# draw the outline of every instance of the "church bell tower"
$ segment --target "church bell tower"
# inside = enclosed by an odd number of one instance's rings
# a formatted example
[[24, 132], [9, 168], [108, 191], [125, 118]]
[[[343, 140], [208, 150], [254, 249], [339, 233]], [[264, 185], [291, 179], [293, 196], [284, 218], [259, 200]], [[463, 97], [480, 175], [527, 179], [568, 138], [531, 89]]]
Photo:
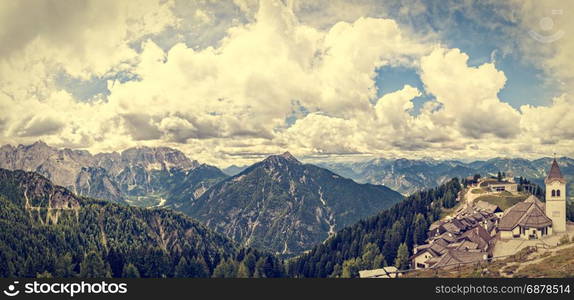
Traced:
[[547, 217], [552, 220], [552, 231], [558, 233], [566, 231], [566, 181], [561, 172], [556, 159], [554, 159], [547, 177], [545, 180], [546, 192], [546, 203], [545, 208]]

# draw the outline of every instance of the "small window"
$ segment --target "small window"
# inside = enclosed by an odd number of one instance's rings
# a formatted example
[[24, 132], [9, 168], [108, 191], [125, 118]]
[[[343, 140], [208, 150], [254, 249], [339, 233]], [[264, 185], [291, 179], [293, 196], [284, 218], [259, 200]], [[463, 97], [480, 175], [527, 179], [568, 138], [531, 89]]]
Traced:
[[556, 190], [556, 196], [559, 197], [561, 196], [560, 190]]
[[553, 197], [557, 196], [556, 195], [556, 191], [554, 190], [552, 190], [551, 195]]

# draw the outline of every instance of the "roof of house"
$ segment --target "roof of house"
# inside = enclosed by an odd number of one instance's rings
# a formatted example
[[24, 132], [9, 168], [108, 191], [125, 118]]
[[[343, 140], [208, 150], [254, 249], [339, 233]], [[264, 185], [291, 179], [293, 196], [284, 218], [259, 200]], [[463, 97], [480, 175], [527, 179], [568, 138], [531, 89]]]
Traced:
[[460, 219], [461, 223], [462, 223], [466, 226], [468, 227], [472, 226], [475, 222], [474, 219], [470, 219], [466, 217], [462, 219]]
[[444, 229], [449, 232], [454, 233], [459, 233], [462, 229], [461, 227], [457, 226], [458, 225], [452, 222], [448, 222], [448, 223], [443, 224]]
[[558, 181], [564, 183], [565, 183], [565, 179], [562, 174], [559, 167], [558, 163], [557, 163], [556, 159], [554, 159], [551, 166], [550, 170], [546, 179], [545, 178], [545, 183], [549, 183], [553, 181]]
[[479, 252], [467, 251], [455, 249], [449, 249], [438, 261], [433, 267], [438, 267], [451, 265], [463, 263], [467, 263], [476, 262], [484, 260], [487, 254], [483, 252]]
[[447, 232], [444, 233], [436, 237], [435, 240], [439, 239], [443, 239], [449, 243], [455, 242], [457, 239], [457, 237]]
[[531, 196], [524, 201], [516, 204], [506, 210], [499, 223], [499, 230], [512, 230], [517, 226], [540, 228], [549, 226], [552, 224], [552, 220], [545, 215], [545, 204], [540, 201], [536, 196]]
[[490, 233], [491, 232], [496, 228], [496, 223], [493, 221], [489, 219], [487, 220], [486, 221], [486, 231]]
[[477, 226], [465, 232], [461, 237], [470, 241], [477, 244], [479, 249], [485, 250], [488, 248], [490, 240], [492, 239], [492, 236], [481, 226]]
[[444, 253], [446, 251], [446, 247], [444, 245], [437, 243], [432, 243], [429, 249], [430, 250], [434, 251], [435, 253], [440, 255]]
[[475, 204], [478, 209], [491, 213], [494, 213], [501, 210], [497, 205], [481, 200], [480, 200]]
[[455, 243], [450, 244], [446, 247], [451, 249], [468, 250], [474, 250], [478, 249], [479, 245], [477, 243], [469, 241], [464, 239]]
[[435, 244], [435, 243], [443, 246], [447, 246], [449, 244], [446, 240], [442, 239], [437, 239], [433, 241], [433, 244]]
[[492, 186], [506, 186], [517, 185], [517, 183], [515, 183], [507, 181], [501, 181], [499, 182], [488, 182], [487, 185]]
[[429, 253], [432, 257], [440, 257], [441, 253], [437, 252], [436, 249], [433, 249], [431, 248], [432, 244], [427, 244], [416, 247], [417, 251], [417, 252], [410, 257], [411, 260], [425, 253]]
[[370, 270], [360, 270], [359, 273], [359, 277], [362, 278], [396, 278], [398, 269], [397, 268], [393, 266], [383, 268]]

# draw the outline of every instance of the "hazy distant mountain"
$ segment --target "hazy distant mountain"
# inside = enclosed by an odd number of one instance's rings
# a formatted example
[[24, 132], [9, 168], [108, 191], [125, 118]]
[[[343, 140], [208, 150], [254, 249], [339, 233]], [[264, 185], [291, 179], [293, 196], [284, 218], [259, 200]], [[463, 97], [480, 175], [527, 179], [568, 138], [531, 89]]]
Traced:
[[228, 167], [221, 170], [224, 172], [224, 173], [230, 176], [233, 176], [241, 172], [250, 166], [244, 165], [246, 166], [243, 166], [232, 165]]
[[360, 219], [377, 213], [403, 199], [400, 194], [384, 186], [367, 184], [359, 184], [350, 179], [344, 178], [330, 171], [313, 165], [301, 163], [288, 152], [281, 155], [275, 155], [251, 166], [242, 172], [215, 185], [194, 201], [187, 203], [181, 210], [202, 221], [209, 227], [223, 233], [242, 244], [270, 250], [286, 255], [300, 253], [323, 241], [337, 230]]
[[[40, 141], [30, 145], [21, 145], [15, 146], [7, 145], [0, 147], [0, 168], [15, 170], [33, 171], [45, 176], [57, 184], [65, 187], [78, 194], [118, 202], [126, 202], [139, 206], [157, 206], [166, 203], [166, 195], [176, 193], [169, 190], [177, 183], [189, 184], [191, 188], [195, 187], [193, 195], [198, 196], [217, 181], [226, 177], [220, 170], [217, 174], [201, 171], [208, 167], [188, 158], [185, 154], [178, 150], [165, 147], [144, 147], [130, 148], [121, 152], [103, 153], [93, 155], [86, 151], [53, 148]], [[202, 167], [196, 173], [192, 170]]]
[[[453, 177], [464, 177], [473, 175], [478, 173], [484, 176], [490, 174], [496, 174], [500, 171], [517, 176], [523, 176], [541, 185], [551, 162], [552, 158], [544, 158], [533, 160], [529, 160], [517, 158], [494, 158], [489, 160], [466, 163], [454, 160], [441, 161], [435, 160], [383, 159], [379, 158], [363, 162], [347, 163], [320, 163], [319, 165], [332, 171], [360, 182], [385, 185], [404, 194], [409, 194], [417, 190], [438, 186]], [[562, 157], [558, 161], [564, 174], [569, 180], [569, 184], [574, 184], [574, 159]]]

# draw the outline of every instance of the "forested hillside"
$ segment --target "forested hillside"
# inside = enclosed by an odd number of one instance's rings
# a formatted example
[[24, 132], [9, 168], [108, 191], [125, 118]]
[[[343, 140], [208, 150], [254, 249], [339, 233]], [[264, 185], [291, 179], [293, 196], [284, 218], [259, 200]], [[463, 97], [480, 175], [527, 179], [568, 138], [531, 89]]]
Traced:
[[461, 188], [459, 181], [455, 178], [439, 187], [415, 193], [391, 208], [373, 217], [361, 221], [338, 232], [334, 237], [315, 247], [305, 254], [288, 262], [288, 275], [292, 277], [358, 277], [358, 270], [378, 268], [387, 265], [394, 265], [405, 269], [408, 265], [408, 258], [414, 244], [420, 244], [424, 242], [429, 225], [439, 218], [443, 207], [450, 207]]
[[[366, 217], [374, 215], [404, 199], [402, 195], [384, 186], [367, 184], [360, 184], [324, 169], [308, 164], [303, 164], [287, 152], [281, 155], [273, 155], [255, 164], [238, 174], [216, 184], [196, 200], [179, 201], [183, 204], [180, 210], [204, 223], [208, 227], [222, 233], [245, 246], [268, 250], [286, 256], [298, 255], [324, 241], [337, 231]], [[181, 193], [185, 199], [186, 190]]]
[[225, 237], [211, 231], [183, 214], [163, 209], [150, 209], [138, 208], [76, 196], [65, 188], [54, 185], [44, 177], [35, 173], [0, 169], [0, 256], [0, 277], [72, 277], [76, 276], [87, 277], [272, 277], [283, 275], [282, 263], [273, 256], [251, 249], [240, 249]]

